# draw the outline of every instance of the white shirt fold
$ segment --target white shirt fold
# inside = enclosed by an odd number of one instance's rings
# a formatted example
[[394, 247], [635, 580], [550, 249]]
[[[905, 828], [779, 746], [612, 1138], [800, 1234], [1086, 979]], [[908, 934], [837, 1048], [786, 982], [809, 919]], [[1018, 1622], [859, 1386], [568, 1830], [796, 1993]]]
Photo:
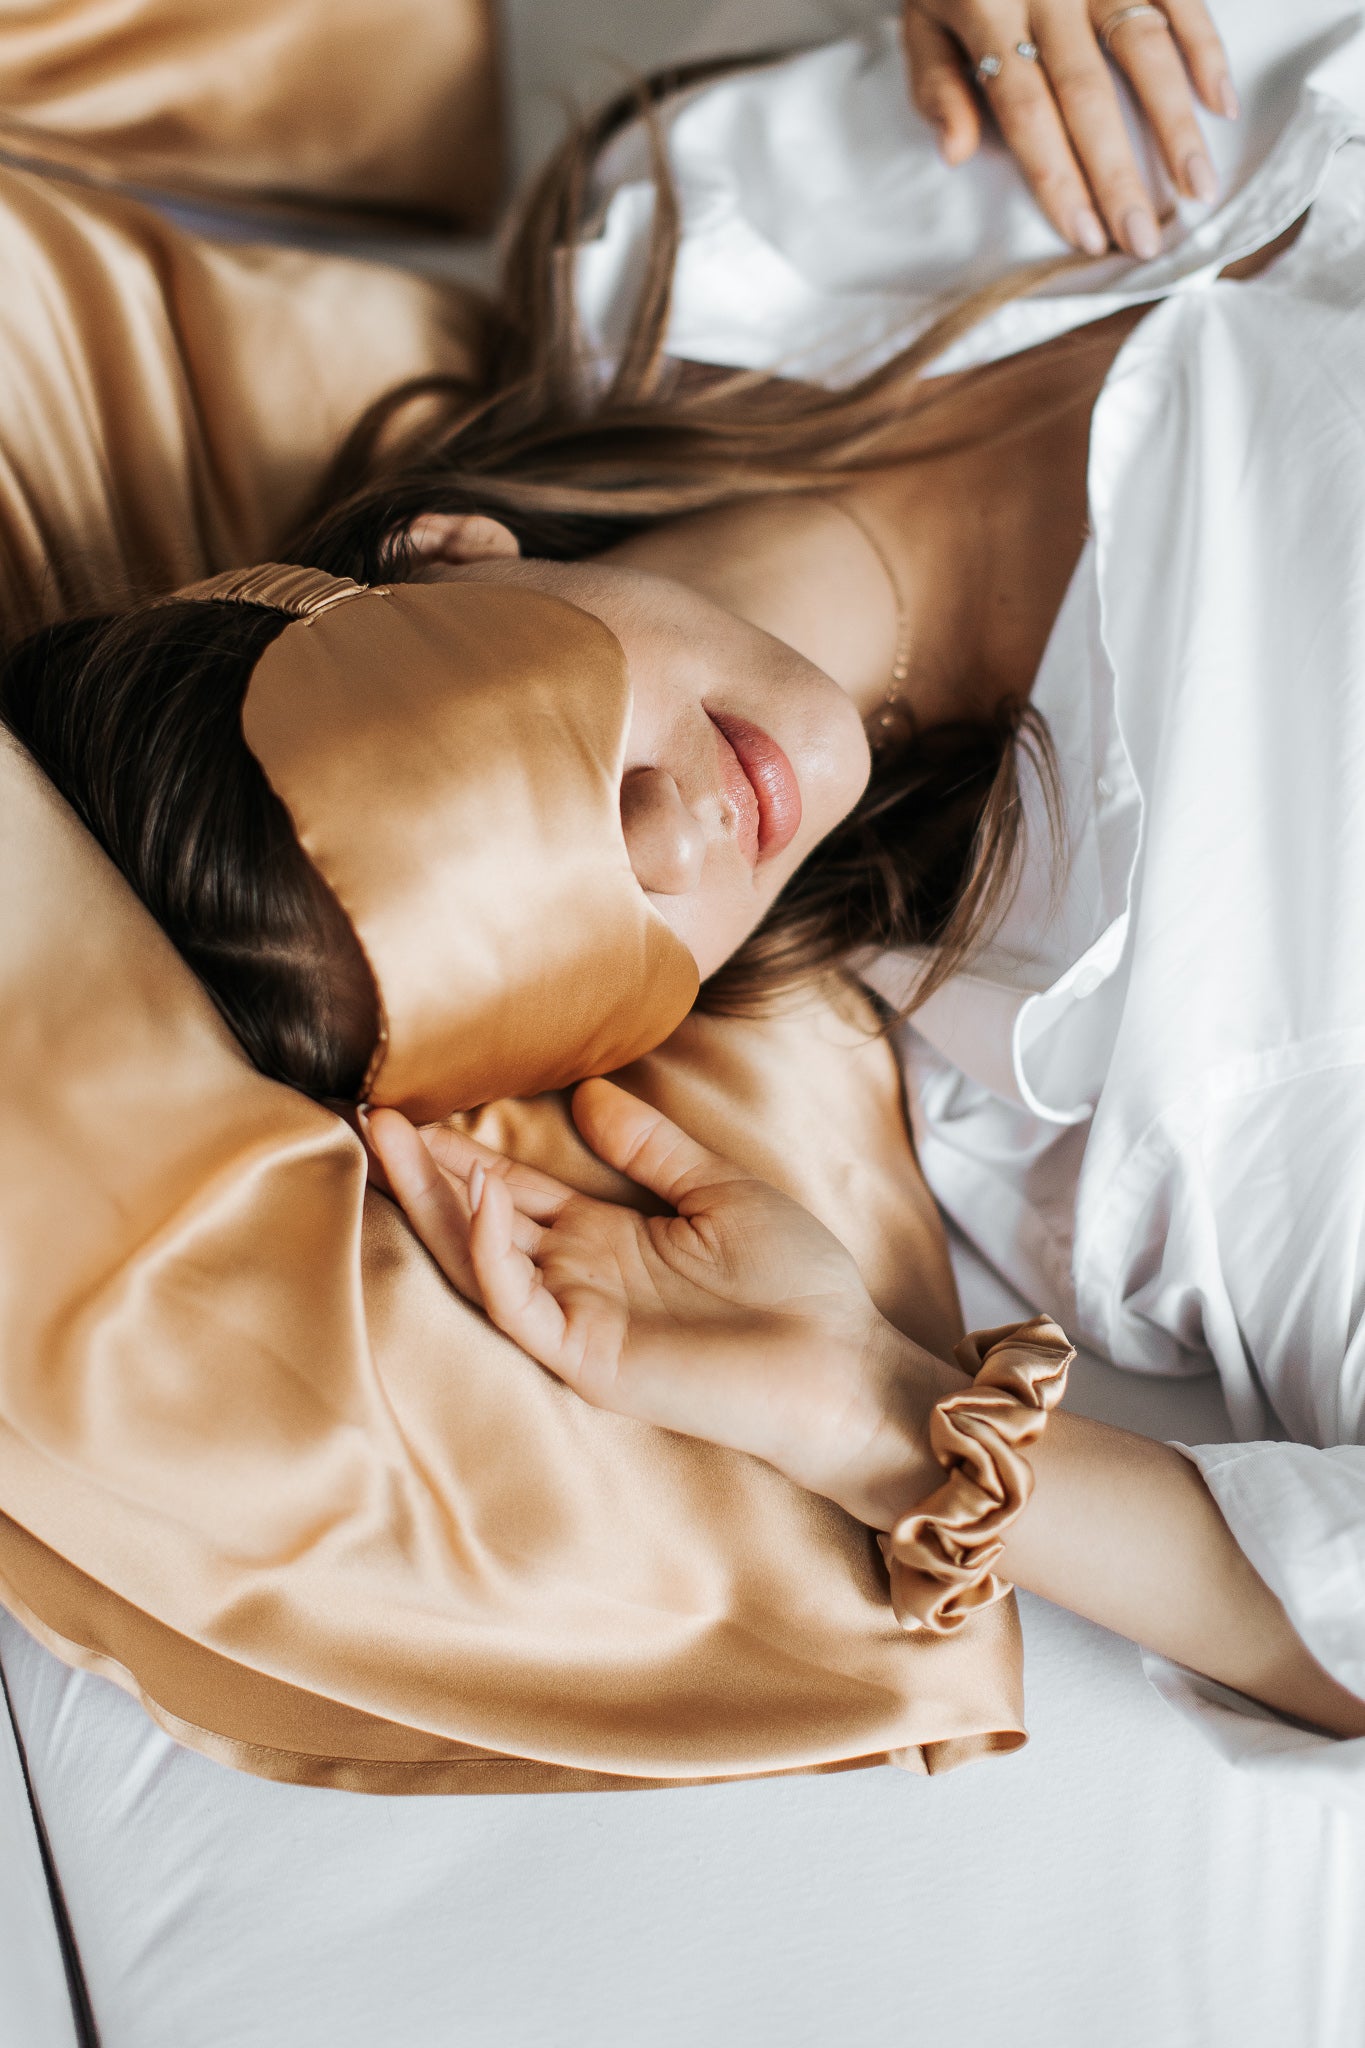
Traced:
[[[1170, 1375], [1216, 1369], [1242, 1443], [1190, 1449], [1239, 1542], [1324, 1667], [1365, 1698], [1365, 37], [1357, 11], [1326, 0], [1242, 0], [1216, 9], [1247, 109], [1240, 124], [1203, 122], [1227, 196], [1212, 209], [1179, 204], [1155, 263], [1107, 259], [999, 311], [939, 360], [942, 370], [997, 357], [1129, 304], [1163, 299], [1120, 351], [1093, 414], [1089, 479], [1092, 532], [1049, 643], [1033, 695], [1055, 738], [1065, 795], [1070, 863], [1057, 900], [1037, 786], [1026, 786], [1030, 849], [1020, 893], [990, 947], [901, 1033], [923, 1166], [943, 1207], [1016, 1288], [1122, 1367]], [[1000, 149], [949, 173], [907, 102], [895, 28], [692, 92], [666, 116], [684, 229], [668, 342], [673, 354], [841, 382], [905, 345], [956, 292], [1061, 249]], [[1241, 1763], [1365, 1798], [1365, 1743], [1330, 1743], [1151, 1658], [1157, 1689]], [[577, 276], [584, 325], [608, 364], [638, 273], [652, 208], [638, 133], [608, 151]], [[1218, 283], [1218, 270], [1272, 240], [1312, 207], [1298, 243], [1253, 283]], [[867, 977], [893, 997], [915, 964], [883, 956]]]

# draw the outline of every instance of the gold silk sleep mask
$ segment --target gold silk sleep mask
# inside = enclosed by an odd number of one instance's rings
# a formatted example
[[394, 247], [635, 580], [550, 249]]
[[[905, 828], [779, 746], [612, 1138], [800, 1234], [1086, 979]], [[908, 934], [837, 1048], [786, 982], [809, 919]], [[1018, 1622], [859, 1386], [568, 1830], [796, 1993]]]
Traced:
[[297, 615], [259, 659], [241, 713], [245, 741], [288, 811], [301, 845], [340, 903], [369, 962], [380, 997], [381, 1032], [364, 1083], [364, 1099], [427, 1122], [502, 1097], [535, 1094], [622, 1066], [662, 1043], [692, 1007], [699, 986], [694, 960], [647, 899], [632, 871], [620, 821], [620, 791], [632, 698], [624, 653], [609, 629], [573, 604], [537, 592], [459, 583], [365, 586], [315, 570], [274, 564], [215, 577], [176, 592], [170, 602], [216, 599], [275, 606]]

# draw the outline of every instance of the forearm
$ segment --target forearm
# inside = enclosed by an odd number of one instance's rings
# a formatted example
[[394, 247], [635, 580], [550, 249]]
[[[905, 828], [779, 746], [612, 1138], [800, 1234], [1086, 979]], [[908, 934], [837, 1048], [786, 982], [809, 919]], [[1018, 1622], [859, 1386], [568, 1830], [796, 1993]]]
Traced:
[[1173, 1448], [1060, 1410], [1031, 1454], [1036, 1483], [1032, 1498], [1014, 1525], [999, 1569], [1019, 1585], [1282, 1712], [1341, 1736], [1365, 1736], [1365, 1703], [1336, 1683], [1309, 1654], [1277, 1600], [1240, 1550], [1197, 1468]]
[[[700, 1147], [653, 1109], [601, 1080], [579, 1090], [574, 1115], [598, 1156], [654, 1193], [675, 1214], [659, 1218], [578, 1195], [547, 1176], [509, 1166], [447, 1129], [444, 1166], [397, 1111], [375, 1111], [369, 1134], [409, 1216], [455, 1286], [474, 1289], [494, 1323], [587, 1399], [640, 1420], [765, 1458], [795, 1483], [832, 1499], [871, 1528], [892, 1533], [902, 1596], [916, 1571], [933, 1592], [947, 1551], [915, 1564], [896, 1546], [917, 1541], [909, 1524], [945, 1478], [931, 1449], [934, 1406], [974, 1385], [961, 1369], [922, 1350], [878, 1314], [846, 1249], [797, 1204]], [[1365, 1706], [1319, 1668], [1238, 1546], [1196, 1468], [1172, 1449], [1063, 1412], [1051, 1413], [1070, 1351], [1061, 1332], [1040, 1318], [1034, 1332], [999, 1332], [1002, 1359], [975, 1361], [1009, 1435], [1007, 1500], [1018, 1507], [1000, 1566], [1018, 1584], [1275, 1708], [1340, 1735], [1365, 1735]], [[1023, 1360], [1008, 1356], [1013, 1335], [1022, 1335]], [[1025, 1461], [1037, 1481], [1025, 1499]], [[972, 1518], [946, 1524], [960, 1535]]]
[[[1278, 1601], [1241, 1551], [1196, 1466], [1170, 1446], [1061, 1410], [1054, 1413], [1028, 1456], [1035, 1480], [1033, 1493], [1012, 1527], [998, 1571], [1018, 1585], [1254, 1699], [1339, 1736], [1365, 1735], [1365, 1702], [1338, 1685], [1309, 1654]], [[929, 1356], [883, 1323], [878, 1385], [886, 1424], [851, 1460], [835, 1498], [872, 1526], [884, 1531], [940, 1485], [944, 1476], [928, 1448], [927, 1423], [933, 1404], [971, 1384], [957, 1369]]]

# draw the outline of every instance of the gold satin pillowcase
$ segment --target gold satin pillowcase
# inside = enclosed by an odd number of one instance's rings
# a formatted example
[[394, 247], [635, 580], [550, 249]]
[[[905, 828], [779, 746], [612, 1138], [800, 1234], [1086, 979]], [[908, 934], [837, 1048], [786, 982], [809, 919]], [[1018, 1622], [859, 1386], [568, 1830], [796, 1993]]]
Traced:
[[85, 0], [6, 0], [0, 21], [0, 144], [15, 154], [73, 166], [88, 176], [222, 202], [355, 216], [373, 227], [387, 214], [445, 229], [482, 230], [489, 226], [504, 183], [504, 135], [493, 0], [224, 0], [126, 0], [115, 9]]
[[[913, 1642], [895, 1625], [883, 1563], [867, 1530], [754, 1461], [598, 1413], [551, 1379], [450, 1292], [389, 1202], [366, 1188], [362, 1152], [344, 1123], [253, 1071], [168, 942], [20, 749], [0, 744], [0, 1596], [57, 1654], [126, 1685], [180, 1740], [262, 1776], [380, 1791], [551, 1789], [832, 1768], [889, 1757], [921, 1770], [1022, 1742], [1020, 1652], [1012, 1601], [948, 1640]], [[345, 429], [373, 397], [409, 376], [473, 368], [475, 324], [462, 295], [374, 265], [194, 240], [128, 198], [0, 166], [0, 607], [10, 636], [54, 616], [265, 558], [296, 519]], [[461, 8], [303, 7], [197, 8], [18, 6], [0, 20], [0, 84], [30, 139], [120, 174], [234, 184], [454, 210], [449, 136], [428, 147], [449, 106]], [[942, 1230], [912, 1158], [894, 1060], [865, 1018], [816, 999], [758, 1023], [695, 1017], [627, 1074], [629, 1085], [805, 1202], [846, 1238], [883, 1310], [926, 1345], [945, 1351], [961, 1331]], [[624, 1193], [579, 1144], [558, 1096], [496, 1102], [469, 1119], [481, 1134], [588, 1187]], [[159, 80], [140, 68], [138, 26], [161, 25], [184, 61]], [[374, 123], [338, 120], [335, 92], [373, 95]], [[422, 32], [395, 58], [402, 21]]]
[[0, 632], [11, 640], [53, 618], [124, 602], [132, 594], [167, 591], [208, 573], [268, 557], [300, 520], [343, 436], [366, 407], [394, 384], [433, 373], [469, 377], [479, 354], [479, 314], [466, 294], [389, 267], [283, 248], [213, 243], [190, 236], [134, 200], [0, 164]]
[[[919, 1643], [898, 1629], [870, 1532], [755, 1461], [590, 1409], [507, 1342], [447, 1287], [388, 1200], [366, 1189], [362, 1148], [338, 1117], [254, 1072], [169, 944], [20, 749], [0, 746], [0, 1130], [0, 1575], [6, 1603], [60, 1655], [124, 1683], [182, 1740], [258, 1774], [392, 1792], [690, 1780], [884, 1760], [930, 1769], [1022, 1741], [1018, 1619], [1006, 1600], [955, 1636]], [[698, 1018], [626, 1075], [630, 1083], [842, 1224], [885, 1309], [940, 1346], [957, 1333], [950, 1276], [932, 1282], [942, 1240], [910, 1154], [890, 1049], [824, 1004], [752, 1026]], [[471, 1121], [483, 1135], [600, 1188], [556, 1096], [492, 1107]]]

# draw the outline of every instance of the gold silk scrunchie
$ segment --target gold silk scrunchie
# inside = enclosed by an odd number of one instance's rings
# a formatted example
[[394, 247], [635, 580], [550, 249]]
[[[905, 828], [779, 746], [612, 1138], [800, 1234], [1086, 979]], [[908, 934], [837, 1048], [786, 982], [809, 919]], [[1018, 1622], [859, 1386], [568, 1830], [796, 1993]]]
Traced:
[[958, 1363], [974, 1376], [972, 1386], [937, 1403], [930, 1420], [929, 1446], [949, 1477], [932, 1495], [879, 1539], [889, 1570], [894, 1611], [903, 1628], [947, 1635], [956, 1631], [976, 1612], [1002, 1599], [1012, 1588], [991, 1569], [1003, 1552], [1005, 1535], [1031, 1496], [1035, 1477], [1024, 1453], [1041, 1437], [1049, 1411], [1061, 1402], [1075, 1350], [1059, 1327], [1045, 1316], [1027, 1322], [968, 1334], [954, 1349]]

